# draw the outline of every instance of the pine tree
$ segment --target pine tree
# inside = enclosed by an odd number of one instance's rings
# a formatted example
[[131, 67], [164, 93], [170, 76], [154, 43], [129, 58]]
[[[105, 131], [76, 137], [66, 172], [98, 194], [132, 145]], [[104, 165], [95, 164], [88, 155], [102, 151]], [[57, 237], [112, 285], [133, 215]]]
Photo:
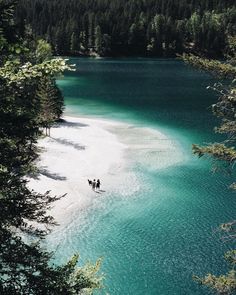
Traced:
[[50, 135], [50, 129], [53, 124], [55, 120], [59, 119], [63, 111], [63, 99], [60, 91], [56, 85], [55, 80], [51, 80], [53, 79], [47, 77], [43, 77], [39, 82], [38, 85], [38, 89], [36, 93], [37, 96], [40, 102], [40, 109], [38, 117], [38, 121], [39, 125], [46, 129], [46, 135]]
[[74, 31], [71, 35], [70, 42], [70, 52], [74, 55], [78, 54], [80, 50], [80, 42], [79, 38], [75, 32]]
[[95, 29], [95, 50], [100, 56], [100, 54], [102, 55], [103, 54], [102, 49], [102, 35], [100, 26], [98, 25]]

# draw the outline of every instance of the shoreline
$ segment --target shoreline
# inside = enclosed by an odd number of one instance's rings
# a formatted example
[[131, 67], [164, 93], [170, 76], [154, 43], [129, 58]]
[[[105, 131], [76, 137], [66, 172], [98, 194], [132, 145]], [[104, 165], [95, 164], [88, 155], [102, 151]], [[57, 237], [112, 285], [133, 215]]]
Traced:
[[[66, 196], [55, 202], [50, 210], [50, 213], [60, 225], [67, 224], [71, 218], [76, 217], [79, 210], [83, 210], [91, 206], [96, 199], [117, 194], [122, 197], [126, 197], [135, 194], [138, 190], [142, 189], [142, 179], [135, 174], [135, 167], [143, 167], [150, 170], [160, 170], [179, 163], [183, 159], [178, 148], [173, 141], [157, 130], [146, 127], [139, 127], [130, 124], [99, 118], [66, 116], [62, 117], [65, 121], [57, 124], [51, 128], [51, 137], [46, 137], [39, 140], [38, 145], [41, 149], [39, 160], [37, 164], [39, 171], [38, 179], [30, 179], [29, 184], [30, 188], [40, 193], [44, 193], [49, 190], [51, 194], [59, 196], [66, 194]], [[101, 179], [101, 191], [95, 193], [88, 184], [88, 179]]]
[[105, 129], [113, 124], [103, 120], [63, 116], [65, 122], [59, 123], [51, 128], [51, 137], [46, 137], [39, 140], [38, 145], [41, 149], [39, 160], [37, 164], [39, 171], [38, 179], [30, 179], [29, 187], [37, 192], [43, 193], [50, 190], [51, 195], [62, 195], [66, 194], [66, 196], [55, 202], [50, 210], [50, 214], [61, 224], [65, 222], [66, 218], [75, 212], [78, 208], [83, 209], [89, 205], [97, 194], [89, 187], [87, 179], [101, 179], [101, 190], [110, 188], [112, 175], [120, 172], [125, 167], [124, 158], [124, 151], [126, 147], [118, 141], [115, 135]]

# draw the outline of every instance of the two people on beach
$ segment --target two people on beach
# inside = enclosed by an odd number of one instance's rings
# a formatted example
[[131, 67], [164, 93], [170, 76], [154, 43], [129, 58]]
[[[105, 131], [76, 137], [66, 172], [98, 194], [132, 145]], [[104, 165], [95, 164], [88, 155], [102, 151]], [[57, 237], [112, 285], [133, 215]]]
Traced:
[[101, 183], [99, 179], [98, 178], [96, 182], [95, 178], [93, 181], [88, 179], [89, 186], [91, 186], [93, 190], [97, 190], [95, 189], [99, 190], [100, 188]]

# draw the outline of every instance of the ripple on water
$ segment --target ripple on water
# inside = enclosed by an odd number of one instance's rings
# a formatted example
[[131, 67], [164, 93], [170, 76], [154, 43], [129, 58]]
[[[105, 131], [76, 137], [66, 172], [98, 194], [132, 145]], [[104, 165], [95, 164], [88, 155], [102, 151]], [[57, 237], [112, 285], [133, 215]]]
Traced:
[[[102, 221], [104, 224], [104, 220], [112, 218], [113, 222], [118, 222], [124, 233], [128, 229], [132, 228], [136, 218], [143, 215], [149, 206], [151, 210], [154, 201], [149, 197], [145, 199], [145, 206], [142, 206], [143, 199], [143, 195], [151, 196], [157, 194], [157, 200], [159, 197], [159, 204], [161, 204], [163, 198], [158, 196], [161, 191], [160, 187], [156, 191], [156, 183], [150, 183], [145, 171], [149, 171], [154, 172], [177, 164], [185, 159], [179, 147], [175, 141], [168, 139], [165, 135], [154, 129], [124, 124], [119, 124], [109, 129], [117, 136], [119, 140], [127, 146], [126, 153], [126, 166], [123, 171], [119, 164], [110, 168], [110, 183], [108, 184], [109, 190], [100, 195], [96, 196], [91, 204], [87, 207], [83, 209], [79, 208], [68, 218], [68, 222], [64, 225], [59, 227], [49, 236], [48, 241], [52, 248], [56, 249], [60, 252], [64, 249], [69, 249], [73, 251], [77, 251], [79, 243], [76, 242], [78, 236], [83, 237], [84, 242]], [[118, 217], [115, 213], [116, 209], [123, 205], [127, 209], [127, 199], [137, 200], [133, 209], [119, 211]], [[155, 216], [149, 215], [147, 226], [152, 226], [155, 220]], [[139, 235], [145, 237], [144, 230], [138, 228]], [[125, 246], [124, 243], [128, 243], [133, 240], [121, 240], [121, 246]], [[132, 207], [132, 202], [128, 204]]]
[[[235, 218], [236, 198], [222, 182], [223, 176], [211, 175], [204, 161], [191, 158], [191, 143], [201, 143], [207, 140], [214, 142], [217, 138], [211, 135], [214, 124], [208, 108], [217, 98], [204, 87], [214, 83], [211, 77], [193, 69], [176, 60], [126, 60], [99, 61], [88, 59], [78, 59], [78, 73], [71, 73], [67, 75], [62, 86], [66, 97], [67, 110], [76, 115], [84, 115], [121, 120], [130, 124], [115, 125], [111, 131], [117, 134], [119, 140], [127, 144], [126, 160], [130, 167], [124, 171], [117, 165], [113, 167], [110, 175], [111, 185], [105, 194], [94, 199], [90, 207], [76, 213], [67, 229], [58, 228], [58, 235], [54, 237], [60, 241], [55, 260], [62, 262], [74, 252], [79, 250], [84, 258], [95, 259], [100, 256], [105, 256], [102, 269], [106, 275], [107, 293], [114, 295], [205, 295], [210, 293], [192, 281], [192, 274], [203, 275], [209, 272], [220, 274], [228, 270], [223, 260], [223, 254], [231, 246], [220, 241], [218, 234], [212, 232], [219, 224]], [[170, 136], [167, 140], [158, 134], [159, 122]], [[56, 243], [50, 236], [52, 249]], [[158, 129], [148, 129], [150, 125]]]

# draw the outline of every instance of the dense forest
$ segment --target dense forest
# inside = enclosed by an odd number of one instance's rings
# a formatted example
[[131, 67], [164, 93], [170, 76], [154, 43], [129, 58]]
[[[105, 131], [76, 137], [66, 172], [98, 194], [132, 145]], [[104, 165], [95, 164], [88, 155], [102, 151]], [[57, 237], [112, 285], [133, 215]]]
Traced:
[[54, 54], [63, 55], [88, 55], [97, 54], [103, 56], [172, 56], [184, 52], [197, 52], [209, 56], [220, 57], [227, 50], [228, 38], [236, 33], [236, 5], [235, 0], [130, 0], [67, 0], [20, 0], [16, 14], [16, 20], [22, 32], [26, 29], [32, 30], [36, 37], [44, 38], [53, 46]]

